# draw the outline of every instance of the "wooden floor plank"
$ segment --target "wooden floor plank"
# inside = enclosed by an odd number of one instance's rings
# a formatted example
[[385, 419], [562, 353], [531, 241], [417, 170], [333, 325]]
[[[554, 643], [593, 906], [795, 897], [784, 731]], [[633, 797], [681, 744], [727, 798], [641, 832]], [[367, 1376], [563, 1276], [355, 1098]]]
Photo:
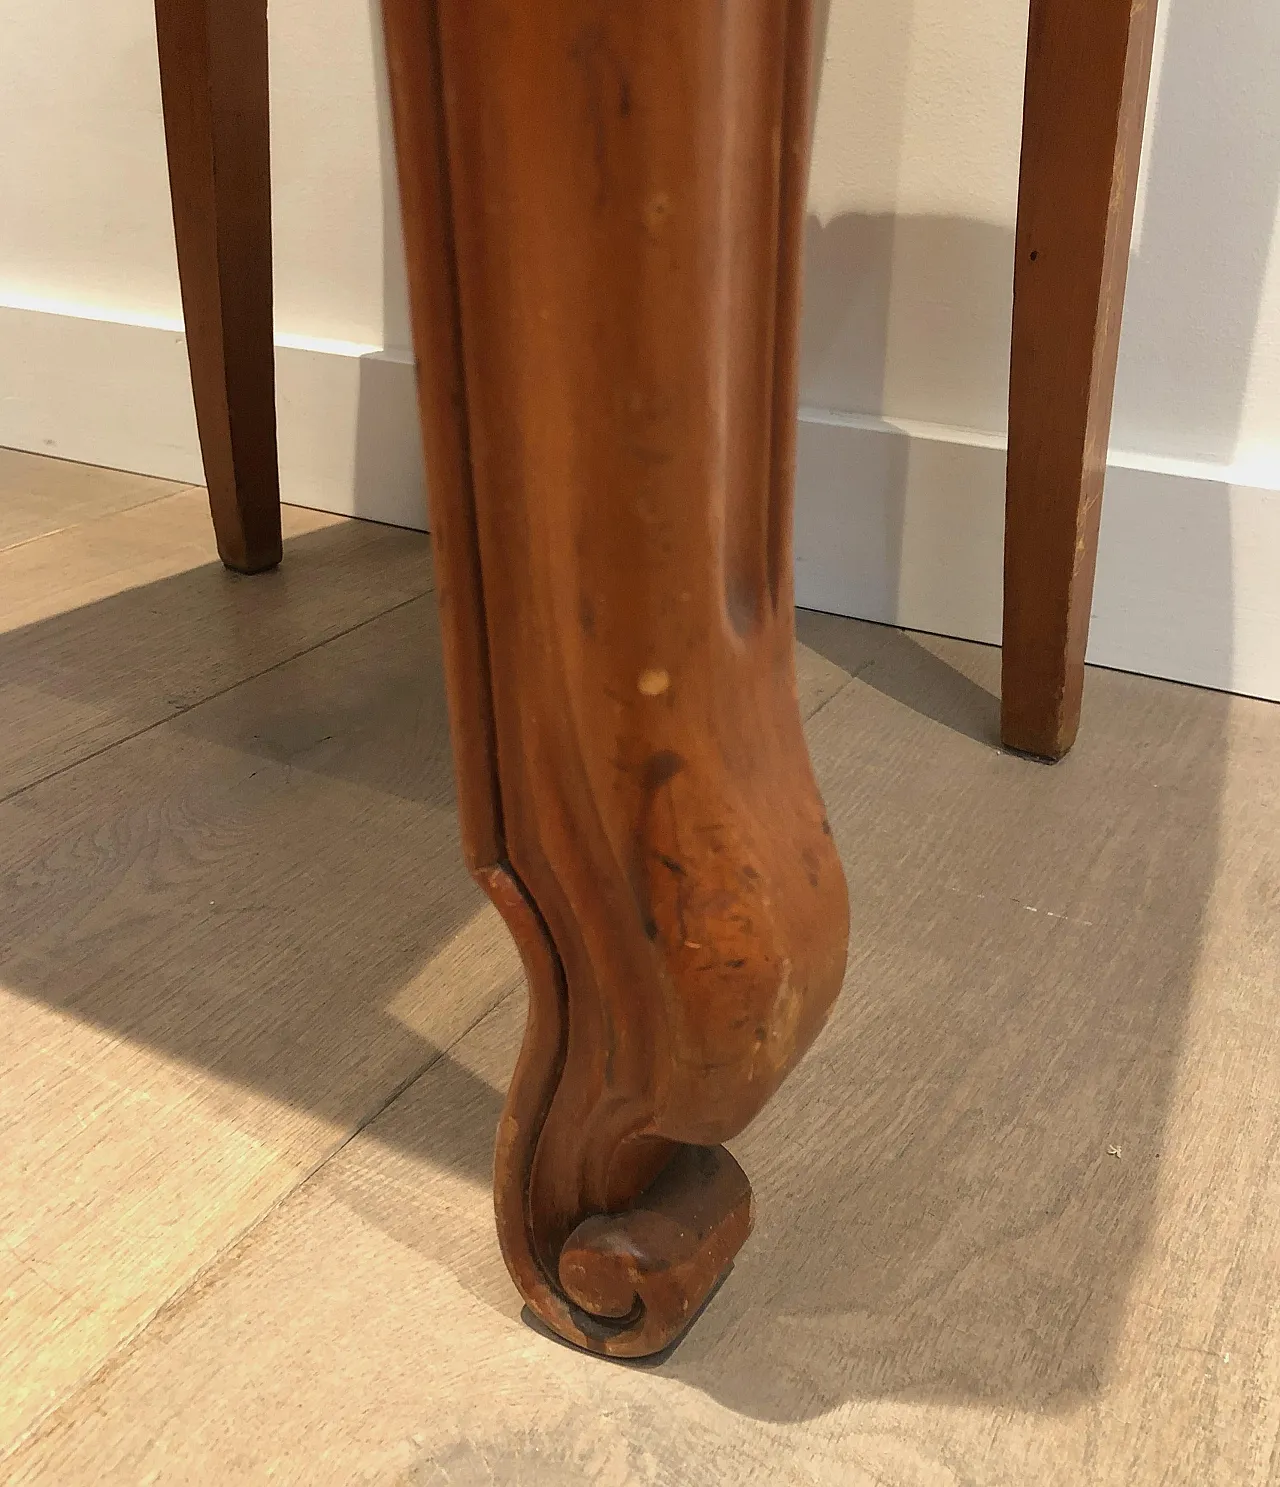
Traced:
[[0, 806], [0, 898], [6, 907], [0, 949], [0, 1151], [0, 1440], [8, 1444], [344, 1139], [519, 980], [515, 952], [461, 866], [433, 599], [428, 595], [79, 765]]
[[[11, 796], [0, 807], [0, 996], [6, 1033], [0, 1052], [0, 1192], [0, 1447], [19, 1438], [488, 1008], [521, 986], [515, 948], [462, 870], [427, 542], [421, 536], [286, 508], [287, 562], [279, 575], [241, 581], [214, 564], [203, 492], [186, 492], [54, 533], [12, 552], [0, 618], [0, 730]], [[799, 687], [806, 712], [817, 710], [848, 682], [839, 664], [813, 652], [802, 657]]]
[[0, 799], [88, 755], [431, 589], [428, 540], [418, 534], [285, 507], [286, 559], [280, 571], [245, 580], [217, 563], [205, 493], [192, 489], [53, 534], [0, 554]]
[[52, 458], [0, 447], [0, 551], [106, 516], [151, 502], [186, 488], [180, 483]]
[[[70, 1401], [6, 1465], [14, 1483], [240, 1482], [798, 1484], [832, 1487], [1040, 1484], [1276, 1484], [1280, 1474], [1280, 1025], [1275, 1016], [1280, 855], [1280, 708], [1111, 673], [1093, 674], [1085, 741], [1054, 770], [1003, 755], [991, 745], [997, 651], [806, 618], [811, 747], [851, 882], [854, 948], [844, 997], [817, 1047], [736, 1150], [756, 1184], [760, 1226], [725, 1287], [673, 1359], [655, 1370], [610, 1366], [547, 1341], [524, 1327], [494, 1244], [487, 1175], [495, 1118], [522, 1027], [522, 998], [509, 995]], [[304, 931], [321, 923], [306, 900], [279, 943], [317, 972], [351, 937], [368, 953], [382, 942], [351, 919], [314, 951]], [[256, 1072], [218, 1112], [241, 1136], [306, 1158], [286, 1122], [247, 1115], [242, 1090], [271, 1082]], [[518, 984], [497, 924], [481, 917], [463, 928], [488, 945], [493, 992]], [[386, 848], [408, 893], [450, 874], [443, 852], [410, 871], [399, 829]], [[159, 1010], [112, 1029], [134, 1047], [179, 1051]], [[29, 1244], [29, 1291], [70, 1280]], [[170, 975], [215, 949], [198, 936], [173, 948]], [[311, 1036], [328, 1047], [369, 1033], [351, 1024], [339, 1040], [327, 1012]], [[396, 890], [366, 868], [370, 906]], [[64, 1014], [107, 1027], [89, 1000]], [[251, 1003], [232, 997], [225, 1026], [239, 1025]], [[49, 869], [20, 869], [37, 898]], [[322, 845], [294, 820], [308, 854]], [[210, 1059], [188, 1046], [182, 1069]], [[380, 789], [402, 768], [378, 765]]]

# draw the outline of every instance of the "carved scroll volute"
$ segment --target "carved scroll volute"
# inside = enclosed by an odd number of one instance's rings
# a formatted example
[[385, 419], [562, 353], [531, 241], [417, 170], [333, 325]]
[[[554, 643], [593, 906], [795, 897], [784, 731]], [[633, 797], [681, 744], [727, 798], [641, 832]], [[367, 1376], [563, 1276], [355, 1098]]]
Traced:
[[847, 934], [846, 888], [805, 750], [795, 692], [791, 540], [797, 306], [811, 43], [807, 2], [548, 0], [385, 1], [464, 821], [471, 863], [517, 934], [530, 979], [530, 1025], [498, 1139], [497, 1204], [503, 1252], [528, 1303], [566, 1338], [617, 1356], [654, 1352], [680, 1333], [750, 1231], [751, 1189], [721, 1147], [759, 1112], [820, 1029], [842, 982]]

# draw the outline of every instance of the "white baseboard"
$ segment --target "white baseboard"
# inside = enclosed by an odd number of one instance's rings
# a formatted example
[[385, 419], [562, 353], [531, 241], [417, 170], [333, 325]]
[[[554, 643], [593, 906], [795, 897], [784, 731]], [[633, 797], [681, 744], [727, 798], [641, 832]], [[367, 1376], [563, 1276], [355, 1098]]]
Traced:
[[[95, 315], [78, 308], [10, 297], [0, 305], [0, 445], [195, 483], [203, 481], [182, 325], [153, 319]], [[285, 336], [278, 338], [276, 356], [279, 453], [283, 499], [289, 503], [421, 529], [426, 525], [412, 360], [408, 353], [383, 352], [371, 346]]]
[[[803, 410], [801, 421], [796, 543], [798, 599], [805, 606], [996, 644], [1001, 637], [1004, 439], [957, 429]], [[1280, 701], [1280, 470], [1243, 470], [1113, 452], [1108, 469], [1088, 657], [1095, 664]]]
[[[991, 643], [999, 643], [1004, 452], [1001, 438], [955, 429], [804, 409], [801, 416], [796, 542], [798, 599], [805, 606]], [[1089, 656], [1099, 664], [1280, 701], [1280, 470], [1246, 470], [1113, 453], [1107, 486]], [[79, 308], [12, 298], [0, 310], [0, 444], [198, 483], [201, 473], [181, 327], [159, 321], [93, 314]], [[276, 348], [282, 493], [292, 503], [420, 529], [425, 525], [412, 367], [407, 355], [344, 343], [283, 337]]]

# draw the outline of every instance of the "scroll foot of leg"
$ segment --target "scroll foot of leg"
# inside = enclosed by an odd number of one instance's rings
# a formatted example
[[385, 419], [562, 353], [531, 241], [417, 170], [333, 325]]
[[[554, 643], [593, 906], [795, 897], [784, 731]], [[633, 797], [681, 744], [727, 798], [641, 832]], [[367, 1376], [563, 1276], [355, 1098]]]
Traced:
[[583, 1312], [583, 1328], [594, 1332], [602, 1352], [615, 1357], [643, 1357], [665, 1349], [684, 1332], [718, 1285], [750, 1233], [754, 1219], [751, 1187], [745, 1173], [725, 1148], [683, 1147], [633, 1206], [623, 1212], [588, 1218], [573, 1231], [560, 1254], [559, 1279], [567, 1298]]

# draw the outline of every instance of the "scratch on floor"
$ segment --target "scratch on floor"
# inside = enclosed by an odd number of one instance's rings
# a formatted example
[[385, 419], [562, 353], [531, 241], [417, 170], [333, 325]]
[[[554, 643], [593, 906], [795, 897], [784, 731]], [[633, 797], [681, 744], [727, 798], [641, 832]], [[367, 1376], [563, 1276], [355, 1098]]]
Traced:
[[1005, 899], [1025, 911], [1044, 915], [1045, 917], [1063, 922], [1086, 927], [1096, 927], [1094, 922], [1027, 904], [1012, 895], [989, 895], [947, 885], [946, 891], [965, 897], [983, 901], [989, 898]]

